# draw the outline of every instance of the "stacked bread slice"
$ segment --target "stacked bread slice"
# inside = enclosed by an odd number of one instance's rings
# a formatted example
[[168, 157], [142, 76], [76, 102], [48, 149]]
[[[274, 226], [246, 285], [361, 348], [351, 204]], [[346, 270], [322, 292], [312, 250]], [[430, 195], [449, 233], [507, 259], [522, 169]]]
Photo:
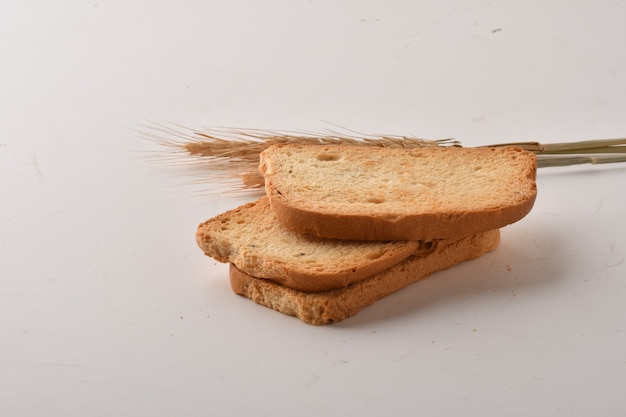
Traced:
[[196, 236], [198, 244], [205, 254], [221, 262], [230, 263], [230, 281], [234, 292], [261, 304], [315, 325], [334, 323], [350, 317], [380, 299], [438, 271], [477, 257], [496, 248], [500, 239], [500, 228], [520, 220], [531, 210], [536, 196], [536, 159], [534, 154], [515, 148], [392, 148], [345, 145], [291, 145], [273, 145], [261, 154], [260, 170], [265, 179], [266, 196], [206, 221], [199, 226]]

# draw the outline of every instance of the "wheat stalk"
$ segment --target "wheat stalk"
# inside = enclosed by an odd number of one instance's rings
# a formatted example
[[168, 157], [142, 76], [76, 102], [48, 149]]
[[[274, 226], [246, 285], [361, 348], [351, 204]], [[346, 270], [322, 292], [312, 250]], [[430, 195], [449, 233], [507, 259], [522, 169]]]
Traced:
[[562, 155], [556, 155], [549, 157], [543, 157], [539, 155], [537, 164], [539, 168], [551, 167], [568, 166], [584, 164], [591, 164], [595, 165], [600, 164], [619, 163], [626, 162], [626, 155], [606, 155], [590, 156], [582, 155], [578, 156]]
[[576, 142], [554, 143], [543, 144], [538, 142], [518, 142], [490, 145], [492, 147], [516, 146], [534, 152], [537, 156], [537, 164], [539, 168], [579, 165], [582, 164], [598, 164], [619, 163], [626, 162], [626, 138], [617, 138], [615, 139], [604, 139], [580, 141]]
[[[331, 130], [325, 130], [319, 133], [256, 129], [222, 128], [214, 128], [198, 130], [189, 130], [179, 126], [153, 125], [144, 127], [155, 133], [140, 132], [143, 137], [153, 140], [169, 149], [164, 158], [169, 163], [199, 163], [211, 169], [205, 171], [210, 175], [209, 182], [216, 185], [235, 180], [231, 191], [243, 191], [263, 188], [263, 178], [258, 171], [259, 154], [270, 145], [295, 143], [308, 144], [349, 144], [365, 146], [394, 147], [409, 148], [435, 146], [461, 146], [460, 142], [451, 138], [434, 140], [417, 138], [412, 136], [386, 135], [366, 135], [355, 132], [338, 132]], [[538, 160], [537, 164], [539, 168], [587, 164], [626, 163], [626, 138], [619, 138], [560, 143], [516, 142], [489, 145], [485, 147], [499, 147], [516, 146], [535, 153]]]

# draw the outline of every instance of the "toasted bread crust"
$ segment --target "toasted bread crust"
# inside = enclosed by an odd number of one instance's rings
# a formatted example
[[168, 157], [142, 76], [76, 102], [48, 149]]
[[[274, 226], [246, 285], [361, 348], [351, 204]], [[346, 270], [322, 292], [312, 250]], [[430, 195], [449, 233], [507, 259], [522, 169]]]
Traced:
[[[426, 148], [406, 150], [402, 149], [368, 148], [349, 146], [284, 145], [270, 147], [261, 154], [260, 170], [265, 178], [266, 192], [278, 220], [285, 227], [293, 232], [327, 238], [365, 240], [404, 240], [443, 239], [463, 237], [512, 224], [530, 212], [536, 199], [536, 155], [517, 148]], [[420, 175], [422, 159], [428, 159], [431, 165], [444, 160], [441, 174], [430, 174], [428, 186], [410, 186], [407, 181], [400, 183], [390, 192], [388, 185], [367, 179], [368, 187], [379, 186], [383, 191], [370, 191], [358, 182], [349, 183], [355, 171], [367, 172], [374, 163], [393, 165], [387, 161], [395, 159], [407, 165], [403, 170], [414, 169], [416, 177]], [[345, 160], [336, 163], [312, 162], [315, 166], [325, 170], [315, 182], [306, 178], [295, 177], [292, 181], [284, 171], [286, 157], [282, 153], [289, 147], [301, 158], [315, 159], [311, 156], [323, 151], [328, 154], [345, 156]], [[487, 175], [483, 171], [473, 175], [471, 168], [464, 167], [467, 184], [465, 188], [458, 186], [460, 178], [455, 178], [457, 194], [446, 195], [446, 176], [454, 174], [455, 163], [476, 166], [479, 172], [482, 163], [491, 168]], [[326, 185], [321, 175], [333, 176], [326, 181], [346, 181], [338, 192], [346, 195], [332, 196], [332, 201], [326, 203], [321, 196]], [[369, 205], [359, 200], [355, 205], [350, 200], [358, 200], [361, 194], [382, 195], [379, 199], [368, 197], [375, 203]], [[483, 196], [487, 187], [499, 181], [497, 190]], [[403, 176], [403, 172], [391, 172], [387, 176]], [[394, 205], [374, 204], [388, 201]], [[374, 157], [370, 153], [381, 154]]]
[[411, 257], [402, 262], [346, 288], [318, 293], [306, 293], [294, 290], [268, 280], [250, 276], [231, 264], [230, 269], [230, 280], [233, 291], [258, 303], [287, 315], [294, 316], [309, 324], [315, 325], [332, 324], [357, 314], [360, 310], [393, 293], [431, 275], [436, 272], [477, 257], [496, 248], [500, 240], [500, 230], [492, 230], [484, 233], [454, 241], [442, 242], [435, 251], [428, 255]]

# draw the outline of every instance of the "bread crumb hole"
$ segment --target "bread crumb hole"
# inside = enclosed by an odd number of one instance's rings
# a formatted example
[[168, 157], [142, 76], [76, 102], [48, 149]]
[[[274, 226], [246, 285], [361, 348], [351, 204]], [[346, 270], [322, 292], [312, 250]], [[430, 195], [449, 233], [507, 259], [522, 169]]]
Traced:
[[320, 161], [337, 161], [341, 159], [342, 159], [342, 155], [340, 153], [328, 152], [322, 152], [324, 153], [319, 153], [316, 158]]
[[433, 241], [422, 241], [420, 245], [420, 249], [427, 250], [431, 250], [434, 248], [435, 244]]
[[385, 200], [381, 198], [370, 198], [366, 200], [367, 202], [375, 204], [380, 204], [385, 202]]

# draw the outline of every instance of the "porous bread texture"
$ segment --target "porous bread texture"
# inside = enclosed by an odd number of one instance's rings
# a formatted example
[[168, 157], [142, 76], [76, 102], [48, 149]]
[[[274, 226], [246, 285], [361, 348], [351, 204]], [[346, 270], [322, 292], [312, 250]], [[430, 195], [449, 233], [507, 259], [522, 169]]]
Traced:
[[318, 293], [304, 293], [264, 279], [260, 279], [243, 272], [231, 263], [230, 270], [230, 280], [233, 291], [260, 304], [287, 315], [294, 316], [309, 324], [319, 325], [336, 323], [356, 314], [362, 309], [391, 294], [437, 272], [482, 255], [496, 248], [500, 240], [500, 230], [493, 230], [487, 232], [458, 240], [441, 242], [433, 252], [427, 255], [413, 256], [391, 267], [368, 278], [354, 283], [346, 288]]
[[402, 240], [443, 239], [467, 236], [508, 225], [521, 219], [532, 209], [536, 196], [536, 155], [518, 148], [483, 148], [431, 147], [407, 149], [340, 145], [312, 145], [290, 144], [271, 146], [260, 154], [260, 170], [264, 177], [266, 193], [280, 223], [291, 231], [328, 238], [366, 240]]
[[377, 242], [333, 240], [301, 235], [287, 230], [278, 223], [266, 196], [257, 200], [221, 214], [199, 225], [196, 234], [197, 243], [205, 254], [221, 262], [234, 264], [241, 270], [253, 276], [271, 280], [293, 289], [304, 292], [319, 292], [344, 287], [400, 262], [410, 256], [419, 253], [430, 253], [437, 244], [433, 241], [383, 241]]

